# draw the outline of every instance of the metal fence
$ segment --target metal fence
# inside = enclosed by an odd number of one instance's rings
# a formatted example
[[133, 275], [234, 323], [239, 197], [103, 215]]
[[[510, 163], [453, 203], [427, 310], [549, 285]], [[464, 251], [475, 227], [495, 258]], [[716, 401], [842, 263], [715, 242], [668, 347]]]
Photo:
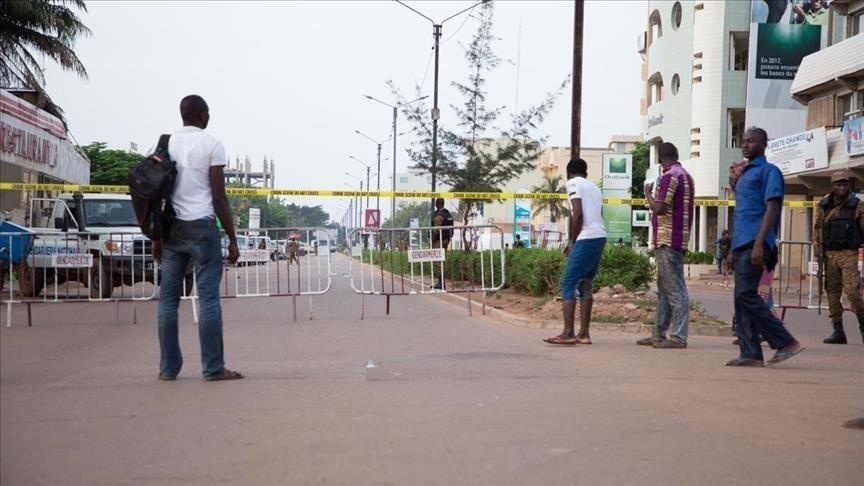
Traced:
[[352, 291], [362, 295], [382, 295], [387, 297], [387, 314], [389, 310], [390, 296], [444, 293], [466, 293], [470, 299], [470, 293], [500, 290], [505, 284], [505, 257], [503, 233], [499, 227], [491, 225], [448, 227], [418, 227], [389, 229], [359, 229], [349, 233], [350, 257], [349, 275]]

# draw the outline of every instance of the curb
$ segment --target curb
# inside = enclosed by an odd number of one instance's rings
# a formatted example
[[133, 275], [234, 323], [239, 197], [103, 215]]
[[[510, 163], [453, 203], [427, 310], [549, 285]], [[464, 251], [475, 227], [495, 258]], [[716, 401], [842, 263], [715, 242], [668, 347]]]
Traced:
[[[505, 311], [487, 305], [484, 314], [482, 299], [479, 301], [471, 299], [472, 310], [479, 310], [482, 315], [492, 316], [496, 319], [515, 326], [536, 329], [557, 329], [562, 327], [562, 322], [557, 320], [548, 320], [534, 319], [515, 315]], [[619, 323], [591, 322], [592, 329], [644, 334], [653, 332], [654, 326], [637, 322]], [[691, 325], [688, 329], [691, 335], [718, 337], [735, 337], [732, 332], [731, 325], [715, 326], [695, 326]], [[469, 299], [459, 295], [443, 293], [432, 294], [439, 298], [466, 305]]]

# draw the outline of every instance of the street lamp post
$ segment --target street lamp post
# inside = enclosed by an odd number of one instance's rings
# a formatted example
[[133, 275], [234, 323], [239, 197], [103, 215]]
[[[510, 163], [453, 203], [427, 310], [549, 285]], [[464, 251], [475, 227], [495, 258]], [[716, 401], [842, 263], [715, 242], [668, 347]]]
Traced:
[[437, 145], [437, 128], [440, 111], [438, 107], [439, 50], [440, 44], [440, 38], [442, 34], [443, 23], [471, 9], [488, 0], [482, 0], [469, 7], [464, 9], [437, 23], [427, 16], [399, 0], [397, 2], [424, 18], [430, 21], [433, 25], [433, 31], [435, 58], [433, 98], [433, 107], [431, 115], [433, 124], [432, 143], [431, 191], [436, 192], [436, 170], [438, 154]]
[[[363, 223], [363, 215], [362, 194], [358, 198], [358, 203], [357, 207], [358, 211], [357, 226], [355, 227], [362, 227]], [[363, 193], [363, 187], [364, 181], [360, 178], [354, 175], [349, 172], [345, 172], [345, 174], [359, 181], [360, 183], [360, 192]], [[367, 173], [367, 181], [369, 178], [368, 171]], [[368, 206], [368, 195], [367, 197], [367, 208]], [[368, 192], [368, 185], [367, 190]]]
[[[367, 190], [366, 201], [366, 207], [369, 208], [369, 197], [368, 192], [370, 189], [370, 175], [371, 165], [364, 162], [357, 158], [352, 155], [349, 155], [349, 159], [350, 158], [358, 162], [366, 168], [366, 186]], [[352, 174], [348, 174], [346, 171], [346, 174], [350, 175]]]
[[377, 187], [376, 189], [379, 193], [376, 199], [376, 209], [380, 211], [380, 185], [381, 163], [381, 154], [382, 144], [390, 140], [394, 135], [389, 136], [385, 139], [381, 141], [377, 141], [371, 137], [360, 131], [355, 129], [354, 132], [366, 138], [376, 144], [377, 148], [377, 169], [378, 173], [377, 178]]
[[364, 97], [370, 100], [375, 101], [392, 109], [392, 117], [393, 115], [392, 126], [393, 154], [393, 175], [391, 183], [391, 191], [394, 193], [391, 198], [391, 225], [395, 224], [395, 202], [396, 180], [397, 139], [397, 129], [398, 109], [405, 106], [428, 98], [428, 96], [423, 96], [413, 100], [398, 104], [392, 105], [369, 95], [364, 95]]

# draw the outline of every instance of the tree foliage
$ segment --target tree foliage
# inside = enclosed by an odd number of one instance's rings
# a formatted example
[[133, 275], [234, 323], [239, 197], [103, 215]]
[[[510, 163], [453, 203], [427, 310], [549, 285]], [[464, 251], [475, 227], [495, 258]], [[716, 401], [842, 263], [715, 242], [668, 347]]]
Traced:
[[633, 198], [644, 198], [644, 184], [647, 170], [650, 162], [649, 157], [649, 145], [644, 142], [637, 142], [632, 152], [632, 184], [630, 192]]
[[106, 144], [102, 142], [95, 142], [78, 148], [90, 161], [90, 183], [100, 185], [129, 185], [129, 169], [144, 157], [143, 155], [116, 149], [108, 149]]
[[[0, 0], [0, 86], [16, 86], [35, 90], [37, 95], [37, 106], [63, 120], [63, 110], [53, 103], [43, 88], [45, 83], [44, 70], [39, 60], [42, 55], [58, 63], [62, 69], [73, 71], [83, 78], [87, 78], [86, 69], [73, 50], [75, 40], [80, 36], [88, 36], [92, 33], [81, 21], [74, 10], [87, 11], [84, 0]], [[66, 6], [71, 5], [76, 10]]]
[[[467, 81], [451, 83], [463, 97], [462, 105], [450, 104], [457, 120], [452, 129], [440, 124], [435, 173], [437, 180], [450, 185], [455, 192], [502, 192], [503, 185], [536, 165], [546, 138], [532, 138], [531, 133], [552, 109], [555, 101], [569, 82], [565, 80], [555, 91], [547, 94], [540, 104], [511, 115], [509, 127], [501, 128], [496, 125], [499, 117], [505, 110], [506, 106], [488, 107], [487, 75], [500, 65], [501, 60], [491, 48], [498, 38], [493, 35], [493, 7], [491, 1], [483, 4], [478, 15], [478, 28], [470, 43], [464, 48], [468, 69]], [[415, 169], [432, 172], [432, 139], [433, 131], [432, 122], [427, 116], [429, 109], [422, 103], [413, 103], [403, 107], [403, 113], [412, 125], [419, 140], [407, 150]], [[476, 204], [490, 200], [463, 199], [460, 203], [459, 213], [466, 225]], [[407, 100], [391, 82], [391, 89], [401, 104]], [[471, 241], [464, 241], [465, 248], [471, 249]]]
[[[562, 199], [537, 199], [532, 202], [533, 216], [536, 216], [545, 210], [549, 211], [550, 217], [550, 222], [555, 223], [561, 217], [570, 217], [570, 211], [568, 205], [568, 200]], [[544, 176], [542, 184], [531, 189], [532, 193], [566, 193], [566, 189], [563, 184], [561, 175], [552, 177]]]
[[[229, 201], [237, 228], [249, 228], [249, 208], [260, 208], [260, 228], [309, 227], [328, 227], [329, 214], [325, 212], [321, 206], [301, 206], [293, 203], [285, 204], [278, 198], [265, 196], [251, 196], [229, 195]], [[238, 183], [232, 183], [228, 187], [249, 187]]]

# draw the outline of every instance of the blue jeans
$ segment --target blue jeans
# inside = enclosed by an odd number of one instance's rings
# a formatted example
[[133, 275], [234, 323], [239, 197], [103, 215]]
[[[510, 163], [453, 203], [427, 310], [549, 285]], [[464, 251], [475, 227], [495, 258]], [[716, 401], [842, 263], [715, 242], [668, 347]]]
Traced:
[[565, 272], [561, 282], [562, 300], [574, 300], [578, 291], [580, 300], [592, 300], [592, 282], [598, 270], [606, 242], [606, 238], [589, 239], [577, 240], [571, 247]]
[[653, 337], [655, 341], [665, 340], [667, 331], [676, 341], [687, 343], [689, 322], [689, 297], [687, 287], [684, 279], [683, 262], [683, 252], [667, 246], [663, 246], [655, 250], [655, 259], [657, 266], [658, 303], [655, 315], [655, 326]]
[[770, 297], [768, 302], [764, 301], [758, 294], [759, 282], [763, 272], [763, 267], [753, 266], [751, 262], [751, 249], [734, 250], [735, 281], [734, 300], [736, 323], [736, 332], [739, 343], [741, 359], [763, 360], [763, 355], [760, 343], [760, 335], [766, 339], [772, 349], [780, 349], [795, 342], [794, 338], [785, 327], [784, 323], [775, 316], [771, 310]]
[[191, 263], [195, 267], [200, 311], [198, 329], [204, 378], [224, 371], [223, 328], [219, 290], [222, 276], [222, 256], [219, 230], [214, 219], [202, 219], [193, 221], [174, 220], [169, 236], [162, 241], [160, 298], [158, 306], [158, 330], [161, 354], [160, 361], [160, 372], [173, 377], [180, 372], [183, 362], [178, 336], [178, 309], [187, 266]]

